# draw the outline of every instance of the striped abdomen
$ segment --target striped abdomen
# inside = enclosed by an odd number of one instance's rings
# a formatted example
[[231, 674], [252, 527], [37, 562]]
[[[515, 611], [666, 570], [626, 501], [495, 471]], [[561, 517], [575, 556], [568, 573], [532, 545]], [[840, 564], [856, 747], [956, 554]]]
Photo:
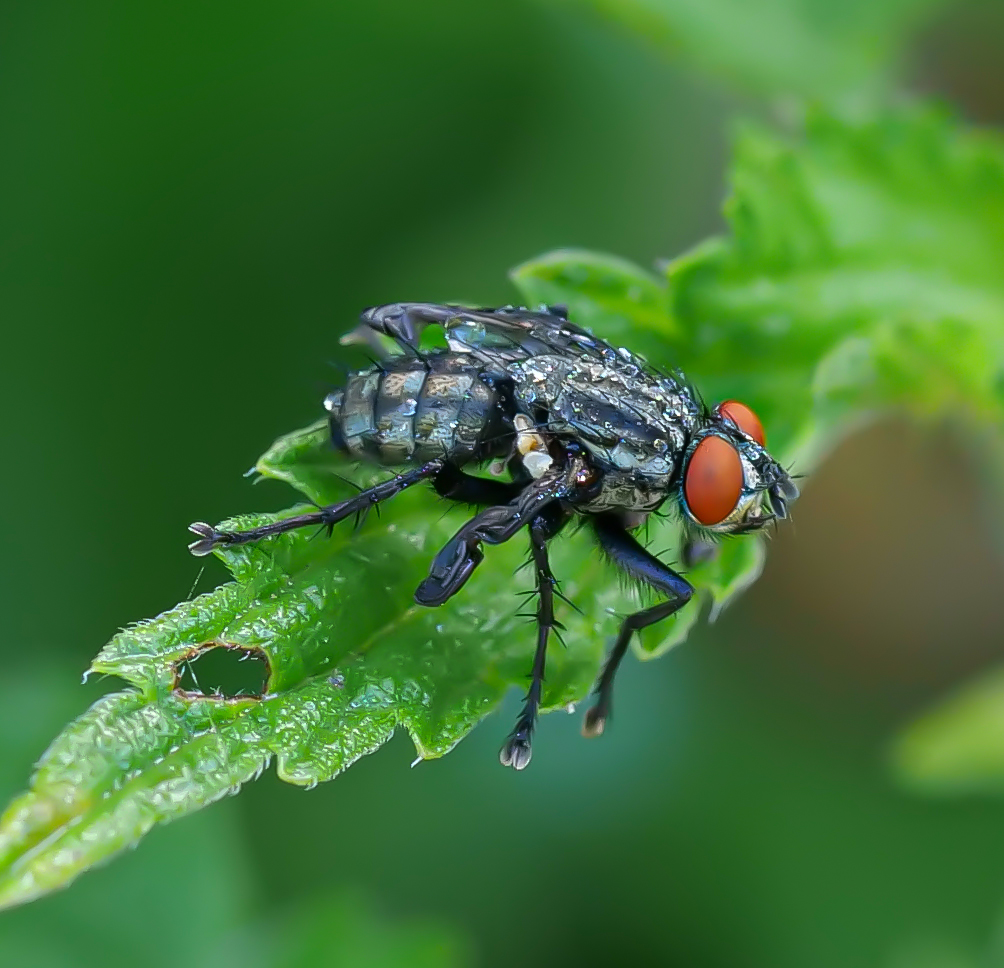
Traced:
[[330, 414], [332, 437], [337, 445], [355, 457], [390, 465], [412, 460], [423, 461], [446, 456], [459, 464], [508, 453], [509, 440], [501, 439], [513, 430], [500, 411], [498, 393], [481, 378], [480, 368], [471, 364], [469, 356], [444, 352], [429, 354], [422, 359], [411, 357], [394, 357], [381, 369], [375, 368], [350, 375], [345, 388], [330, 395], [324, 403]]

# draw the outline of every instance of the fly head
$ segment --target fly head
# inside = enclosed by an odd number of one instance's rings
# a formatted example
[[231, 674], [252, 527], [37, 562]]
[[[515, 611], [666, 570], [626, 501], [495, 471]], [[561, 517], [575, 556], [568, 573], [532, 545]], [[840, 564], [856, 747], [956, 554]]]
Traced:
[[766, 448], [762, 424], [751, 409], [736, 401], [726, 401], [713, 410], [704, 424], [693, 436], [685, 454], [679, 497], [680, 506], [686, 518], [699, 529], [720, 534], [733, 534], [759, 530], [772, 521], [787, 517], [789, 503], [798, 498], [798, 489], [784, 468], [775, 461]]

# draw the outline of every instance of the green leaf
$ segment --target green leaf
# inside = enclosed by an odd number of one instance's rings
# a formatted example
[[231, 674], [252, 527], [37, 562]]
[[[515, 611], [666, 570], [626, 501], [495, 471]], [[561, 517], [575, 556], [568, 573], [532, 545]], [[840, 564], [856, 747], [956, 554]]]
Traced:
[[[397, 498], [379, 521], [369, 520], [359, 533], [339, 527], [330, 539], [300, 532], [218, 552], [235, 580], [116, 635], [96, 658], [90, 671], [124, 678], [133, 688], [107, 695], [63, 731], [43, 755], [28, 791], [13, 802], [0, 821], [0, 907], [22, 902], [58, 887], [140, 839], [153, 825], [181, 817], [239, 789], [274, 761], [281, 779], [306, 786], [330, 779], [387, 741], [399, 726], [408, 731], [421, 759], [443, 756], [498, 704], [509, 687], [524, 688], [535, 642], [531, 627], [516, 614], [518, 592], [531, 586], [528, 572], [515, 573], [526, 552], [516, 541], [494, 549], [460, 596], [438, 610], [419, 607], [411, 598], [433, 555], [465, 519], [463, 510], [444, 511], [427, 490], [416, 489]], [[562, 610], [569, 648], [549, 651], [544, 709], [562, 708], [587, 696], [620, 616], [640, 607], [635, 592], [621, 590], [584, 531], [554, 543], [551, 562], [565, 592], [583, 611]], [[324, 421], [277, 441], [256, 466], [262, 475], [290, 482], [315, 502], [329, 502], [344, 496], [352, 467], [333, 453]], [[225, 697], [180, 688], [184, 665], [213, 647], [264, 657], [270, 671], [264, 696]], [[645, 636], [643, 654], [659, 654], [683, 637], [699, 612], [694, 605], [679, 620], [662, 623]], [[736, 589], [727, 577], [735, 557], [725, 554], [723, 567], [705, 566], [704, 596], [719, 603]], [[676, 523], [658, 521], [652, 525], [652, 541], [678, 548]], [[303, 508], [276, 515], [247, 515], [225, 522], [224, 527], [252, 527]]]
[[[234, 930], [245, 921], [256, 894], [254, 872], [247, 860], [243, 838], [233, 810], [213, 810], [164, 832], [145, 845], [142, 863], [122, 864], [74, 898], [61, 898], [5, 918], [0, 935], [0, 964], [15, 966], [77, 965], [83, 962], [111, 966], [135, 963], [135, 952], [143, 949], [143, 968], [175, 968], [179, 955], [177, 945], [148, 946], [150, 927], [160, 911], [169, 909], [192, 890], [192, 864], [178, 864], [178, 857], [198, 858], [199, 903], [187, 906], [184, 913], [185, 961], [192, 968], [217, 964], [207, 954], [223, 933]], [[0, 790], [13, 791], [23, 782], [27, 767], [49, 738], [44, 724], [67, 719], [80, 711], [81, 691], [92, 697], [98, 694], [95, 683], [81, 689], [75, 661], [47, 654], [45, 662], [28, 665], [10, 657], [0, 684], [0, 734], [3, 738], [3, 756], [0, 760]]]
[[822, 98], [869, 99], [888, 87], [904, 38], [940, 5], [939, 0], [844, 0], [840, 4], [827, 0], [582, 0], [644, 37], [741, 89], [769, 95], [785, 94]]
[[905, 784], [925, 792], [954, 794], [979, 792], [1004, 793], [1004, 670], [998, 669], [946, 700], [902, 731], [893, 747], [892, 760], [898, 775]]

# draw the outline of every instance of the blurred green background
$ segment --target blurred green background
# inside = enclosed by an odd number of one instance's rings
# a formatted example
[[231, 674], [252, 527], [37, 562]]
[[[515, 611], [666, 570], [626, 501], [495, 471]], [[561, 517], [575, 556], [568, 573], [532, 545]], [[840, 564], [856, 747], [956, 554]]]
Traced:
[[[0, 699], [0, 799], [22, 790], [31, 765], [57, 730], [112, 684], [78, 681], [92, 656], [117, 628], [224, 580], [222, 565], [196, 562], [185, 551], [187, 522], [288, 505], [289, 491], [240, 477], [275, 436], [312, 421], [345, 356], [337, 341], [362, 306], [404, 299], [500, 303], [514, 299], [506, 268], [558, 245], [613, 251], [649, 266], [718, 230], [729, 121], [739, 109], [769, 112], [742, 76], [721, 86], [683, 51], [670, 57], [584, 6], [542, 2], [426, 2], [65, 3], [8, 1], [0, 7], [0, 240], [3, 570]], [[763, 580], [720, 620], [660, 661], [624, 669], [617, 724], [600, 742], [581, 741], [578, 717], [548, 717], [525, 775], [501, 770], [495, 754], [519, 697], [445, 759], [408, 769], [414, 752], [403, 736], [335, 781], [307, 793], [266, 776], [232, 800], [150, 835], [138, 849], [55, 896], [0, 916], [0, 965], [635, 965], [939, 968], [1004, 963], [1004, 805], [997, 801], [921, 801], [895, 789], [883, 758], [892, 731], [955, 683], [1004, 658], [1003, 564], [990, 542], [970, 460], [949, 433], [890, 422], [845, 443], [807, 484], [793, 526], [780, 529]], [[901, 70], [913, 90], [947, 98], [974, 121], [1004, 121], [1004, 19], [997, 4], [948, 4], [903, 26]]]

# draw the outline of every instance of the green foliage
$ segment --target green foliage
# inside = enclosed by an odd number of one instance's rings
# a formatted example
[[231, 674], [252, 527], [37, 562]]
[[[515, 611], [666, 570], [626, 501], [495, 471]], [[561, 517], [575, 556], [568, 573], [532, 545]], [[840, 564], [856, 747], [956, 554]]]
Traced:
[[742, 90], [768, 94], [791, 94], [822, 99], [872, 97], [890, 84], [900, 47], [912, 28], [940, 3], [936, 0], [804, 0], [580, 0], [719, 77], [727, 79]]
[[[533, 633], [516, 613], [517, 593], [531, 585], [527, 572], [516, 573], [525, 551], [515, 543], [495, 549], [459, 598], [440, 609], [419, 608], [411, 597], [433, 554], [465, 519], [462, 509], [444, 514], [427, 490], [399, 496], [380, 521], [370, 521], [356, 534], [346, 525], [329, 540], [298, 531], [268, 542], [219, 551], [235, 581], [117, 634], [94, 661], [91, 672], [119, 676], [134, 687], [105, 696], [61, 734], [42, 756], [29, 791], [14, 801], [0, 821], [0, 905], [14, 904], [47, 892], [135, 842], [156, 824], [179, 818], [241, 788], [275, 760], [281, 779], [310, 786], [329, 779], [387, 741], [399, 726], [408, 730], [420, 758], [441, 757], [498, 704], [509, 687], [523, 687], [532, 654]], [[617, 615], [639, 607], [633, 591], [622, 590], [583, 532], [555, 544], [552, 560], [565, 592], [583, 611], [565, 610], [561, 616], [571, 648], [550, 653], [544, 709], [560, 708], [584, 698], [594, 681]], [[288, 481], [315, 502], [332, 502], [347, 493], [338, 475], [353, 473], [331, 450], [324, 421], [278, 441], [257, 464], [260, 474]], [[195, 694], [178, 688], [184, 664], [213, 644], [258, 652], [266, 657], [271, 675], [262, 698]], [[736, 543], [720, 560], [700, 566], [694, 579], [717, 610], [759, 570], [762, 555], [757, 540]], [[658, 655], [683, 638], [700, 612], [695, 606], [651, 630], [639, 645], [640, 655]], [[673, 556], [677, 539], [669, 523], [654, 527], [652, 537]], [[235, 517], [227, 527], [252, 527], [283, 514]]]
[[[15, 904], [51, 890], [134, 843], [154, 825], [178, 818], [235, 791], [275, 761], [280, 778], [306, 786], [330, 779], [404, 727], [422, 759], [442, 756], [499, 703], [507, 689], [524, 684], [534, 637], [514, 614], [514, 595], [530, 585], [517, 542], [493, 549], [463, 594], [438, 611], [419, 608], [410, 597], [434, 554], [464, 519], [456, 509], [441, 515], [427, 491], [418, 489], [396, 498], [382, 519], [317, 540], [301, 532], [218, 553], [234, 581], [116, 635], [95, 660], [91, 671], [123, 678], [130, 688], [105, 696], [57, 737], [39, 763], [28, 792], [15, 800], [0, 822], [0, 904]], [[962, 413], [983, 425], [1000, 427], [1004, 284], [995, 268], [1004, 238], [1004, 153], [996, 140], [960, 129], [937, 113], [905, 109], [862, 120], [814, 112], [799, 134], [787, 138], [750, 126], [738, 135], [727, 216], [731, 232], [674, 261], [663, 278], [619, 260], [580, 252], [557, 252], [515, 269], [512, 277], [528, 302], [567, 302], [578, 320], [661, 363], [681, 366], [710, 399], [740, 397], [760, 412], [774, 453], [805, 471], [846, 428], [880, 410], [903, 407], [922, 415]], [[553, 568], [582, 612], [562, 611], [570, 648], [551, 653], [544, 704], [550, 710], [581, 700], [588, 693], [618, 614], [636, 608], [581, 534], [556, 543]], [[258, 463], [260, 474], [288, 482], [313, 502], [330, 502], [347, 493], [338, 475], [351, 473], [328, 447], [323, 423], [280, 439]], [[212, 646], [238, 648], [267, 658], [269, 673], [266, 695], [228, 698], [179, 689], [183, 664]], [[756, 538], [727, 542], [718, 558], [688, 575], [715, 612], [758, 575], [764, 550]], [[696, 606], [647, 632], [638, 652], [656, 656], [684, 638], [701, 611]], [[678, 526], [668, 519], [653, 522], [650, 539], [671, 560], [679, 548]], [[277, 517], [253, 514], [228, 521], [226, 527], [250, 527]]]

